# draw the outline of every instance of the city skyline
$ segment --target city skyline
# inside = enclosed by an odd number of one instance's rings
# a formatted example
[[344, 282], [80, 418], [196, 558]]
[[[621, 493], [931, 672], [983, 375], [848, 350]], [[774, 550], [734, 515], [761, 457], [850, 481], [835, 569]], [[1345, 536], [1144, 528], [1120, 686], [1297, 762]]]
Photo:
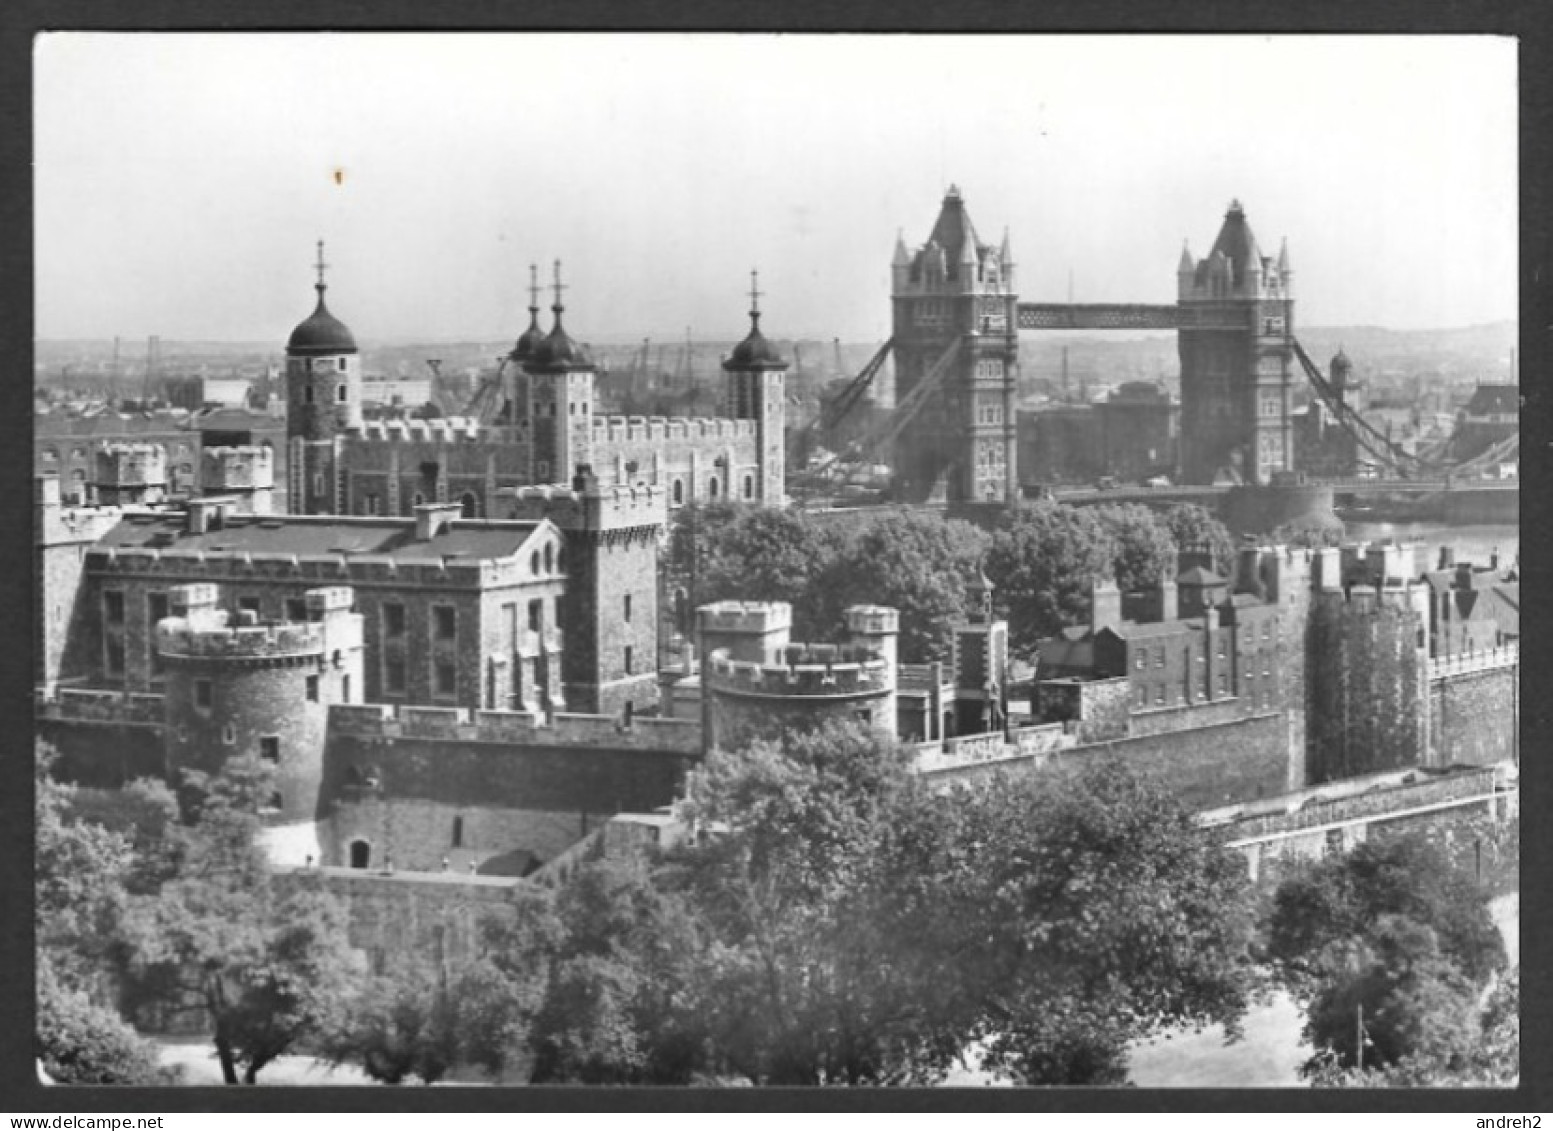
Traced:
[[767, 329], [776, 336], [882, 340], [889, 328], [889, 262], [898, 232], [910, 248], [925, 240], [944, 190], [958, 184], [984, 242], [1010, 231], [1021, 297], [1031, 301], [1172, 302], [1182, 241], [1205, 256], [1231, 197], [1241, 200], [1266, 255], [1288, 237], [1302, 325], [1462, 326], [1517, 317], [1516, 42], [1492, 37], [1203, 37], [323, 34], [123, 35], [75, 32], [40, 35], [35, 48], [36, 332], [41, 339], [135, 337], [244, 341], [280, 340], [311, 308], [314, 240], [327, 241], [331, 307], [365, 341], [515, 337], [526, 323], [528, 263], [565, 262], [567, 326], [585, 339], [626, 340], [645, 334], [732, 337], [742, 330], [751, 267], [759, 267]]

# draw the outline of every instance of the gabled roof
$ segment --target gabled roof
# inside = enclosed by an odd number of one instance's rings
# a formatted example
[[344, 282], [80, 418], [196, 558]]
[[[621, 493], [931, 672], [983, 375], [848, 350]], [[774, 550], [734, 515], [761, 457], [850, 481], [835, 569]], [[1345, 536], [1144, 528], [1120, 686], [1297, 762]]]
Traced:
[[1469, 416], [1504, 415], [1514, 415], [1519, 413], [1520, 405], [1519, 389], [1517, 385], [1501, 384], [1479, 384], [1465, 410]]

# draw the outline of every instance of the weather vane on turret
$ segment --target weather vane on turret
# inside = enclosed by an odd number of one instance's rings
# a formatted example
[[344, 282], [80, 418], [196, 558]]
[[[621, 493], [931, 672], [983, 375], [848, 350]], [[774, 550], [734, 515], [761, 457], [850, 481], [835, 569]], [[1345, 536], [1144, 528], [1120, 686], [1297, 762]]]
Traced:
[[530, 283], [529, 287], [530, 299], [529, 312], [536, 317], [540, 309], [539, 304], [540, 287], [537, 281], [537, 264], [530, 264]]
[[328, 266], [324, 259], [324, 241], [320, 239], [316, 243], [317, 251], [317, 258], [315, 266], [318, 274], [318, 280], [315, 287], [321, 295], [326, 288], [325, 271]]
[[750, 314], [753, 321], [758, 323], [760, 313], [758, 301], [763, 293], [758, 290], [758, 269], [752, 269], [750, 273], [751, 277], [751, 307]]
[[558, 315], [563, 312], [562, 293], [567, 287], [561, 282], [561, 260], [555, 259], [553, 266], [553, 289], [555, 293], [553, 312]]

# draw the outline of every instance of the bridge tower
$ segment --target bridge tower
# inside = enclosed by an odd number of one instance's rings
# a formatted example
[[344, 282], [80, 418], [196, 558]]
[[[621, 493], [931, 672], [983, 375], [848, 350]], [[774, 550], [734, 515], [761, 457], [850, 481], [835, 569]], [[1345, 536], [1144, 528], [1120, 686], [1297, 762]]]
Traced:
[[950, 186], [928, 241], [912, 255], [898, 238], [892, 268], [893, 339], [896, 405], [903, 407], [917, 390], [924, 401], [895, 440], [892, 458], [897, 498], [918, 503], [928, 498], [942, 477], [949, 503], [1007, 501], [1017, 498], [1015, 410], [1018, 352], [1014, 263], [1006, 233], [1000, 248], [980, 242], [957, 187]]
[[1292, 403], [1293, 381], [1293, 318], [1292, 277], [1286, 243], [1276, 258], [1263, 255], [1238, 200], [1232, 201], [1209, 256], [1196, 262], [1184, 246], [1178, 269], [1179, 354], [1181, 367], [1181, 437], [1183, 482], [1207, 485], [1226, 473], [1231, 480], [1249, 484], [1269, 484], [1277, 473], [1294, 469]]

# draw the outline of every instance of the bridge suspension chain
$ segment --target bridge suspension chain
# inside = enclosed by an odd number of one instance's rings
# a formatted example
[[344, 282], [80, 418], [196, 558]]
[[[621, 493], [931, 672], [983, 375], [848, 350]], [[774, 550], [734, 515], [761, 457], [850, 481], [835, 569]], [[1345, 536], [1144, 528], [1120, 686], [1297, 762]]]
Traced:
[[1337, 421], [1369, 455], [1376, 459], [1388, 471], [1404, 479], [1418, 477], [1436, 469], [1418, 456], [1407, 452], [1372, 425], [1340, 396], [1297, 340], [1291, 337], [1290, 342], [1294, 352], [1315, 392]]

